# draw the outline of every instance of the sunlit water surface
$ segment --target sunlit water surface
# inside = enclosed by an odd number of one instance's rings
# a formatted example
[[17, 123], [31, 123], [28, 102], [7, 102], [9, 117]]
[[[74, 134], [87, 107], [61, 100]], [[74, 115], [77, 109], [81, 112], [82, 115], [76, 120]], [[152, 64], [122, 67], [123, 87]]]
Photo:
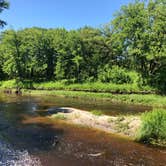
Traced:
[[47, 116], [50, 114], [46, 111], [50, 108], [63, 106], [64, 107], [73, 107], [86, 110], [101, 110], [103, 113], [115, 116], [121, 114], [136, 114], [151, 109], [150, 107], [122, 105], [103, 101], [73, 99], [69, 98], [42, 96], [38, 97], [6, 95], [2, 94], [0, 96], [0, 165], [5, 166], [36, 166], [40, 165], [47, 166], [62, 166], [90, 166], [94, 165], [101, 166], [113, 165], [118, 166], [130, 165], [137, 166], [159, 166], [157, 165], [166, 166], [166, 150], [164, 149], [154, 148], [139, 144], [125, 138], [84, 127], [83, 126], [69, 125], [54, 120], [50, 120]]

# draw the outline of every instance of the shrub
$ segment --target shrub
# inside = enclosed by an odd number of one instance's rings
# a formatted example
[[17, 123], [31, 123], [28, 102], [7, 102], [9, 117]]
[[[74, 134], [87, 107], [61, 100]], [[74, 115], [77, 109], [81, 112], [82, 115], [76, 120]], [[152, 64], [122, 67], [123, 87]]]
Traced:
[[107, 64], [104, 68], [99, 70], [98, 73], [98, 78], [101, 82], [105, 82], [109, 83], [107, 82], [118, 84], [125, 84], [125, 83], [129, 84], [134, 83], [138, 83], [139, 81], [139, 77], [140, 77], [138, 73], [136, 72], [130, 71], [130, 72], [125, 69], [122, 68], [117, 66], [113, 66], [111, 69]]
[[137, 140], [148, 143], [153, 143], [157, 142], [161, 143], [165, 142], [164, 145], [166, 142], [166, 110], [161, 109], [157, 109], [150, 112], [143, 113], [141, 117], [142, 119], [142, 123], [138, 136]]
[[1, 87], [4, 88], [16, 88], [17, 86], [16, 80], [10, 80], [6, 81], [2, 81], [1, 83]]
[[74, 77], [73, 79], [64, 79], [60, 81], [62, 84], [67, 85], [77, 83], [77, 81]]

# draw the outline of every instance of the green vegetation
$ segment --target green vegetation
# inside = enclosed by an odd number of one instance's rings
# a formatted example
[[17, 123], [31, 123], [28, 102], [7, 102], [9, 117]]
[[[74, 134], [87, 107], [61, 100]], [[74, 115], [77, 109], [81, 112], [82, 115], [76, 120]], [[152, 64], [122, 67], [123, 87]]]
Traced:
[[142, 125], [137, 139], [142, 142], [150, 143], [154, 144], [158, 144], [166, 146], [166, 110], [158, 109], [156, 109], [151, 112], [147, 112], [143, 114], [142, 115]]
[[123, 84], [131, 84], [135, 83], [136, 85], [140, 85], [141, 87], [141, 76], [136, 72], [132, 71], [128, 71], [125, 69], [121, 68], [117, 66], [112, 66], [112, 68], [111, 70], [107, 64], [105, 67], [104, 65], [104, 68], [100, 70], [98, 76], [100, 81], [106, 83]]
[[[76, 30], [67, 30], [63, 28], [49, 29], [40, 28], [36, 27], [17, 30], [10, 29], [6, 30], [0, 34], [0, 89], [11, 88], [21, 88], [33, 94], [42, 94], [72, 97], [81, 97], [93, 99], [100, 99], [128, 103], [140, 104], [158, 107], [166, 107], [166, 97], [155, 94], [154, 93], [166, 94], [166, 15], [166, 5], [165, 0], [149, 0], [147, 1], [138, 0], [121, 7], [120, 12], [117, 12], [113, 20], [101, 28], [95, 28], [86, 26]], [[161, 143], [165, 144], [166, 140], [166, 110], [155, 110], [142, 115], [142, 126], [138, 138], [138, 140], [150, 143]], [[127, 122], [123, 123], [123, 119], [118, 118], [116, 126], [122, 130], [127, 131], [129, 126]], [[5, 0], [1, 0], [0, 7], [0, 13], [9, 7], [9, 3]], [[61, 114], [55, 114], [54, 118], [63, 120], [67, 118]], [[98, 116], [102, 115], [102, 112], [95, 110], [91, 113]], [[0, 27], [2, 27], [7, 23], [0, 19]]]
[[124, 122], [126, 123], [122, 122], [124, 123], [121, 122], [117, 123], [119, 122], [115, 123], [116, 126], [115, 127], [118, 132], [121, 132], [126, 134], [128, 132], [129, 128], [129, 122]]
[[113, 127], [114, 125], [114, 129], [119, 133], [122, 133], [128, 135], [132, 136], [131, 135], [133, 136], [131, 137], [135, 137], [135, 132], [136, 132], [135, 130], [132, 134], [131, 132], [131, 128], [130, 123], [136, 118], [138, 119], [139, 116], [137, 115], [138, 116], [129, 115], [121, 116], [123, 115], [119, 115], [116, 117], [112, 117], [114, 118], [110, 117], [108, 120], [108, 124], [109, 122]]
[[94, 115], [99, 116], [103, 115], [103, 112], [101, 111], [95, 110], [91, 110], [93, 111], [89, 111]]
[[144, 95], [138, 94], [120, 94], [120, 95], [109, 93], [98, 93], [77, 91], [73, 91], [51, 90], [24, 90], [25, 95], [26, 94], [39, 95], [50, 95], [68, 97], [77, 98], [81, 98], [95, 100], [106, 100], [114, 102], [121, 102], [129, 104], [137, 104], [150, 106], [159, 107], [166, 107], [166, 97], [164, 96], [157, 95], [153, 94], [148, 94]]
[[66, 120], [67, 119], [65, 115], [58, 113], [51, 116], [51, 117], [58, 120]]
[[[1, 0], [0, 3], [0, 14], [4, 9], [8, 9], [9, 7], [9, 3], [5, 0]], [[6, 22], [2, 20], [0, 20], [0, 27], [4, 27], [6, 24]]]
[[[35, 27], [22, 29], [16, 31], [12, 29], [6, 30], [0, 34], [0, 89], [10, 88], [13, 89], [18, 87], [23, 89], [28, 93], [53, 95], [71, 97], [82, 97], [84, 98], [110, 100], [109, 101], [148, 105], [155, 107], [166, 107], [166, 97], [157, 95], [157, 93], [166, 94], [166, 5], [165, 0], [149, 0], [147, 1], [138, 0], [123, 7], [117, 13], [112, 21], [101, 28], [95, 28], [86, 26], [77, 30], [67, 30], [63, 28], [47, 29]], [[142, 124], [137, 139], [142, 142], [162, 145], [166, 146], [166, 110], [162, 109], [156, 109], [151, 112], [142, 113]], [[119, 132], [127, 132], [129, 129], [129, 122], [125, 121], [124, 117], [118, 117], [114, 123], [116, 128]], [[9, 7], [9, 3], [4, 0], [0, 0], [0, 13]], [[51, 116], [54, 119], [64, 120], [68, 117], [59, 113]], [[92, 114], [98, 116], [102, 115], [102, 111], [92, 110]], [[4, 20], [0, 20], [0, 28], [7, 24]]]
[[[67, 30], [63, 28], [51, 29], [47, 29], [34, 27], [15, 31], [11, 29], [1, 33], [0, 42], [0, 81], [11, 80], [18, 80], [14, 82], [1, 82], [2, 87], [21, 87], [27, 89], [46, 89], [71, 90], [97, 92], [136, 93], [144, 91], [166, 93], [166, 42], [165, 37], [166, 25], [166, 5], [164, 0], [147, 1], [147, 2], [140, 0], [122, 7], [111, 22], [105, 25], [101, 28], [84, 27], [77, 30]], [[2, 9], [7, 8], [8, 4], [4, 1]]]
[[55, 81], [44, 82], [40, 82], [40, 83], [28, 81], [24, 80], [23, 82], [19, 82], [15, 80], [10, 80], [6, 81], [1, 81], [0, 83], [0, 87], [3, 88], [15, 88], [19, 87], [25, 89], [45, 90], [57, 90], [76, 91], [97, 92], [101, 92], [118, 93], [155, 93], [155, 89], [152, 88], [148, 86], [140, 87], [139, 87], [135, 84], [119, 84], [121, 85], [110, 83], [95, 82], [87, 83], [68, 83], [68, 81], [67, 80], [63, 80], [54, 82]]

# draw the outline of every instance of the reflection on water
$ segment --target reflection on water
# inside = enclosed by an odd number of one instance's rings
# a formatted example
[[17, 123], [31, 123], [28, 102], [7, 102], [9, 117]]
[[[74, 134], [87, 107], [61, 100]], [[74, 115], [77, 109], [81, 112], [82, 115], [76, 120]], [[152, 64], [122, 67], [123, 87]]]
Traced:
[[49, 150], [55, 146], [58, 142], [59, 137], [63, 134], [63, 130], [59, 129], [55, 130], [50, 129], [47, 125], [41, 126], [42, 125], [35, 126], [37, 125], [31, 125], [25, 126], [27, 125], [21, 125], [23, 126], [18, 126], [10, 127], [6, 130], [1, 131], [1, 135], [5, 138], [6, 142], [10, 143], [15, 149], [19, 149], [23, 150], [25, 149], [29, 151], [35, 153], [33, 152], [45, 151]]
[[132, 141], [99, 131], [85, 128], [80, 126], [69, 125], [48, 119], [45, 115], [48, 114], [40, 114], [52, 107], [67, 106], [85, 109], [85, 110], [98, 109], [102, 110], [108, 114], [119, 114], [120, 112], [131, 113], [133, 108], [134, 113], [140, 110], [145, 111], [144, 107], [125, 106], [125, 110], [123, 106], [110, 103], [98, 103], [78, 100], [77, 99], [46, 97], [38, 98], [40, 97], [16, 96], [10, 96], [0, 95], [0, 165], [5, 166], [7, 165], [12, 166], [16, 165], [25, 166], [47, 165], [52, 166], [58, 165], [67, 166], [74, 166], [97, 165], [102, 166], [113, 165], [117, 166], [132, 165], [136, 165], [140, 166], [147, 165], [147, 166], [166, 165], [166, 151], [164, 150], [151, 148], [144, 145], [138, 144]]
[[80, 98], [61, 97], [59, 97], [45, 96], [45, 97], [41, 99], [41, 97], [36, 97], [36, 100], [40, 100], [40, 102], [49, 107], [51, 106], [55, 106], [55, 103], [57, 107], [72, 107], [85, 110], [90, 111], [95, 109], [96, 110], [102, 111], [104, 114], [109, 115], [117, 115], [122, 114], [120, 115], [129, 114], [136, 114], [147, 111], [152, 109], [152, 108], [148, 106], [144, 106], [138, 105], [139, 106], [123, 104], [115, 103], [110, 101], [102, 100], [92, 100]]

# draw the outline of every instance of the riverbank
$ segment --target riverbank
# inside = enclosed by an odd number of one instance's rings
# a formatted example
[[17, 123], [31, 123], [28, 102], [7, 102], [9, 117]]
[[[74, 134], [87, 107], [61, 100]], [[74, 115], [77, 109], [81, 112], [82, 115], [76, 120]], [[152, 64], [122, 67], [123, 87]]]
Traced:
[[124, 103], [129, 104], [143, 105], [147, 106], [158, 107], [166, 107], [166, 96], [164, 96], [153, 94], [121, 94], [103, 93], [86, 92], [78, 91], [66, 91], [48, 90], [23, 90], [23, 93], [29, 95], [45, 95], [60, 96], [64, 97], [81, 98], [93, 100], [106, 100], [112, 102]]
[[[119, 94], [107, 93], [91, 92], [77, 91], [51, 90], [38, 90], [22, 89], [22, 93], [26, 95], [44, 95], [68, 97], [75, 98], [81, 98], [93, 100], [98, 100], [114, 102], [120, 103], [131, 104], [148, 106], [155, 107], [166, 107], [166, 97], [165, 95], [149, 94]], [[0, 91], [4, 93], [5, 89], [10, 89], [10, 93], [15, 93], [15, 89], [5, 88], [0, 87]]]
[[12, 88], [10, 89], [17, 88], [27, 89], [40, 90], [54, 90], [73, 91], [92, 92], [104, 93], [121, 94], [154, 94], [158, 92], [157, 89], [155, 89], [149, 86], [139, 86], [139, 85], [135, 83], [127, 84], [126, 83], [122, 84], [107, 83], [97, 82], [93, 82], [77, 83], [71, 82], [68, 80], [55, 81], [41, 82], [36, 82], [28, 80], [20, 81], [13, 80], [10, 80], [6, 81], [0, 81], [0, 88]]
[[121, 102], [129, 104], [137, 104], [150, 106], [157, 107], [166, 107], [166, 97], [164, 96], [158, 95], [156, 90], [152, 88], [147, 86], [139, 87], [138, 85], [134, 84], [114, 84], [97, 82], [89, 83], [84, 83], [80, 84], [65, 82], [65, 80], [57, 82], [50, 81], [48, 82], [41, 82], [39, 83], [27, 81], [23, 82], [18, 82], [15, 80], [9, 80], [7, 81], [1, 81], [0, 84], [0, 88], [3, 92], [6, 89], [12, 89], [21, 88], [22, 90], [25, 94], [42, 95], [51, 95], [68, 97], [79, 98], [86, 98], [96, 100], [108, 100], [114, 102]]
[[[108, 133], [114, 133], [119, 134], [123, 136], [127, 136], [131, 138], [131, 139], [135, 139], [137, 135], [137, 132], [140, 127], [141, 123], [140, 116], [134, 116], [130, 115], [122, 116], [111, 116], [100, 114], [100, 112], [93, 112], [95, 111], [89, 112], [73, 108], [67, 107], [60, 107], [62, 108], [58, 108], [59, 112], [55, 114], [50, 115], [49, 118], [56, 120], [64, 121], [65, 122], [70, 124], [74, 124], [91, 128], [98, 129], [104, 131]], [[62, 112], [59, 111], [62, 110]]]

